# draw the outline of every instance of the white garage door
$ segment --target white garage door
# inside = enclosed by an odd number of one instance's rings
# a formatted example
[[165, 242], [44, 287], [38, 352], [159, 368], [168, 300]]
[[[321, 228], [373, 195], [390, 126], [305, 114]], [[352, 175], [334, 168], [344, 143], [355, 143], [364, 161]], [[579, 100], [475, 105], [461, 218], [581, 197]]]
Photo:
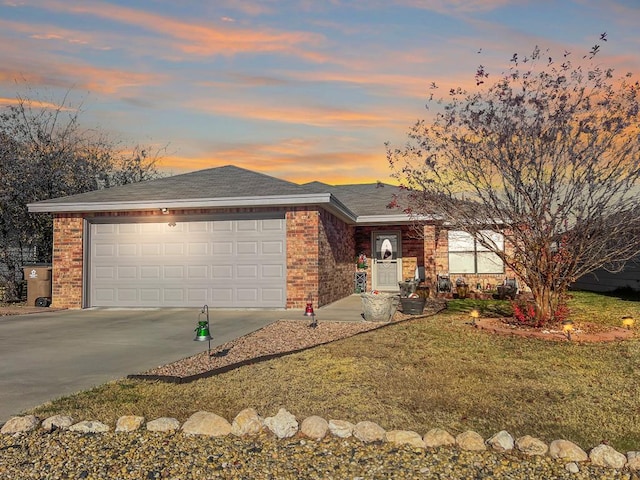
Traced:
[[206, 304], [211, 307], [246, 308], [284, 308], [286, 304], [286, 224], [283, 218], [273, 219], [244, 219], [163, 223], [92, 223], [90, 230], [90, 246], [88, 300], [89, 306], [120, 307], [200, 307]]

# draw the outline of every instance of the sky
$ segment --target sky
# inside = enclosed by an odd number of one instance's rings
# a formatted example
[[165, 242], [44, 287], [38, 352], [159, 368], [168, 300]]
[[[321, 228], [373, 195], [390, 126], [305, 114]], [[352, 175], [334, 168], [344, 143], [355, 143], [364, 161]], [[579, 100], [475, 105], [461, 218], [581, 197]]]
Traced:
[[316, 180], [334, 184], [391, 181], [385, 144], [401, 148], [413, 123], [432, 114], [424, 108], [432, 81], [442, 89], [471, 84], [478, 65], [484, 65], [493, 80], [505, 69], [514, 53], [527, 54], [537, 45], [560, 55], [565, 51], [585, 53], [607, 32], [607, 43], [601, 42], [600, 62], [620, 73], [640, 73], [640, 0], [261, 0], [143, 0], [102, 1], [84, 0], [0, 0], [0, 106], [12, 104], [18, 95], [60, 102], [67, 93], [69, 106], [82, 105], [81, 123], [84, 128], [96, 128], [127, 144], [166, 148], [159, 165], [165, 174], [176, 174], [230, 164], [300, 183]]

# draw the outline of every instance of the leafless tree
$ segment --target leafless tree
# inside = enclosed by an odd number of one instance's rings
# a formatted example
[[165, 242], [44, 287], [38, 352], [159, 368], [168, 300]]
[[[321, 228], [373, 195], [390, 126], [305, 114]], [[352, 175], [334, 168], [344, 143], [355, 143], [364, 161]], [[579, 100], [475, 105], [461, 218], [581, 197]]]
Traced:
[[[495, 83], [487, 84], [488, 74], [481, 65], [475, 74], [475, 87], [450, 89], [447, 98], [432, 97], [427, 106], [434, 111], [434, 120], [417, 122], [409, 132], [409, 140], [404, 148], [394, 149], [387, 145], [387, 155], [395, 176], [409, 192], [402, 207], [417, 217], [428, 215], [474, 236], [480, 244], [494, 252], [530, 287], [536, 308], [536, 320], [540, 323], [554, 320], [569, 285], [577, 278], [598, 268], [617, 271], [630, 259], [640, 254], [640, 85], [630, 73], [620, 78], [596, 63], [595, 57], [600, 47], [596, 45], [589, 53], [573, 62], [566, 51], [558, 61], [536, 47], [531, 55], [524, 58], [514, 55], [509, 69], [501, 74]], [[505, 251], [480, 232], [488, 228], [504, 229], [505, 239], [514, 249]]]
[[80, 124], [81, 105], [71, 105], [67, 93], [60, 102], [18, 96], [17, 101], [0, 112], [0, 282], [5, 288], [4, 296], [12, 300], [19, 296], [18, 288], [23, 265], [29, 262], [50, 262], [52, 253], [52, 216], [28, 213], [27, 204], [36, 201], [79, 193], [110, 186], [146, 180], [159, 176], [155, 163], [162, 148], [149, 156], [142, 147], [124, 148], [105, 133], [92, 129], [83, 129]]

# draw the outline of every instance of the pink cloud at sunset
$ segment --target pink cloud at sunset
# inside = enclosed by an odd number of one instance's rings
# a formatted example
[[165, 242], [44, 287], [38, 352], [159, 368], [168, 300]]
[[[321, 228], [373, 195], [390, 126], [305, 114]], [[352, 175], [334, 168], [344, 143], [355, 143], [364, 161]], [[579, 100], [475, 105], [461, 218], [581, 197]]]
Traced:
[[[515, 51], [525, 56], [537, 45], [551, 50], [556, 58], [568, 50], [578, 58], [596, 43], [601, 32], [609, 32], [599, 58], [603, 65], [614, 67], [617, 72], [640, 72], [639, 43], [636, 27], [640, 19], [640, 6], [626, 0], [568, 0], [564, 2], [539, 2], [531, 0], [403, 0], [359, 2], [258, 1], [174, 2], [47, 0], [40, 2], [0, 1], [0, 95], [6, 105], [19, 95], [36, 94], [35, 100], [54, 104], [68, 94], [71, 106], [81, 102], [86, 129], [98, 127], [114, 137], [141, 144], [170, 145], [161, 165], [167, 172], [188, 171], [231, 163], [296, 181], [322, 180], [332, 183], [389, 180], [384, 143], [401, 146], [411, 125], [419, 118], [430, 118], [424, 104], [431, 93], [446, 98], [448, 89], [457, 86], [475, 88], [474, 74], [479, 64], [485, 66], [491, 82], [510, 67], [509, 60]], [[435, 92], [429, 88], [433, 81], [439, 87]]]

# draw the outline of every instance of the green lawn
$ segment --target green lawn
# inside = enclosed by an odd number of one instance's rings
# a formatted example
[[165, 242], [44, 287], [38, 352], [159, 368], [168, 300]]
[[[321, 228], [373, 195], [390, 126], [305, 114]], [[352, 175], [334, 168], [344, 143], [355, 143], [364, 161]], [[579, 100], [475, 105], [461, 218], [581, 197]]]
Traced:
[[[560, 343], [490, 334], [470, 327], [468, 311], [477, 307], [487, 315], [509, 309], [504, 302], [452, 301], [448, 310], [434, 317], [413, 320], [263, 363], [245, 367], [214, 377], [183, 385], [124, 380], [107, 384], [39, 407], [32, 412], [44, 417], [56, 413], [70, 414], [79, 419], [96, 419], [113, 424], [121, 414], [139, 414], [149, 419], [171, 415], [182, 421], [199, 409], [217, 413], [230, 420], [245, 407], [255, 407], [262, 416], [274, 415], [280, 407], [285, 407], [300, 419], [313, 414], [329, 419], [373, 420], [386, 429], [411, 429], [423, 434], [434, 426], [444, 428], [454, 434], [469, 429], [475, 430], [486, 438], [503, 428], [515, 436], [530, 434], [548, 442], [561, 437], [573, 441], [587, 449], [605, 441], [620, 451], [640, 450], [640, 343], [637, 335], [632, 340], [603, 344]], [[570, 306], [572, 320], [618, 325], [622, 316], [631, 315], [640, 321], [640, 301], [573, 291]]]

